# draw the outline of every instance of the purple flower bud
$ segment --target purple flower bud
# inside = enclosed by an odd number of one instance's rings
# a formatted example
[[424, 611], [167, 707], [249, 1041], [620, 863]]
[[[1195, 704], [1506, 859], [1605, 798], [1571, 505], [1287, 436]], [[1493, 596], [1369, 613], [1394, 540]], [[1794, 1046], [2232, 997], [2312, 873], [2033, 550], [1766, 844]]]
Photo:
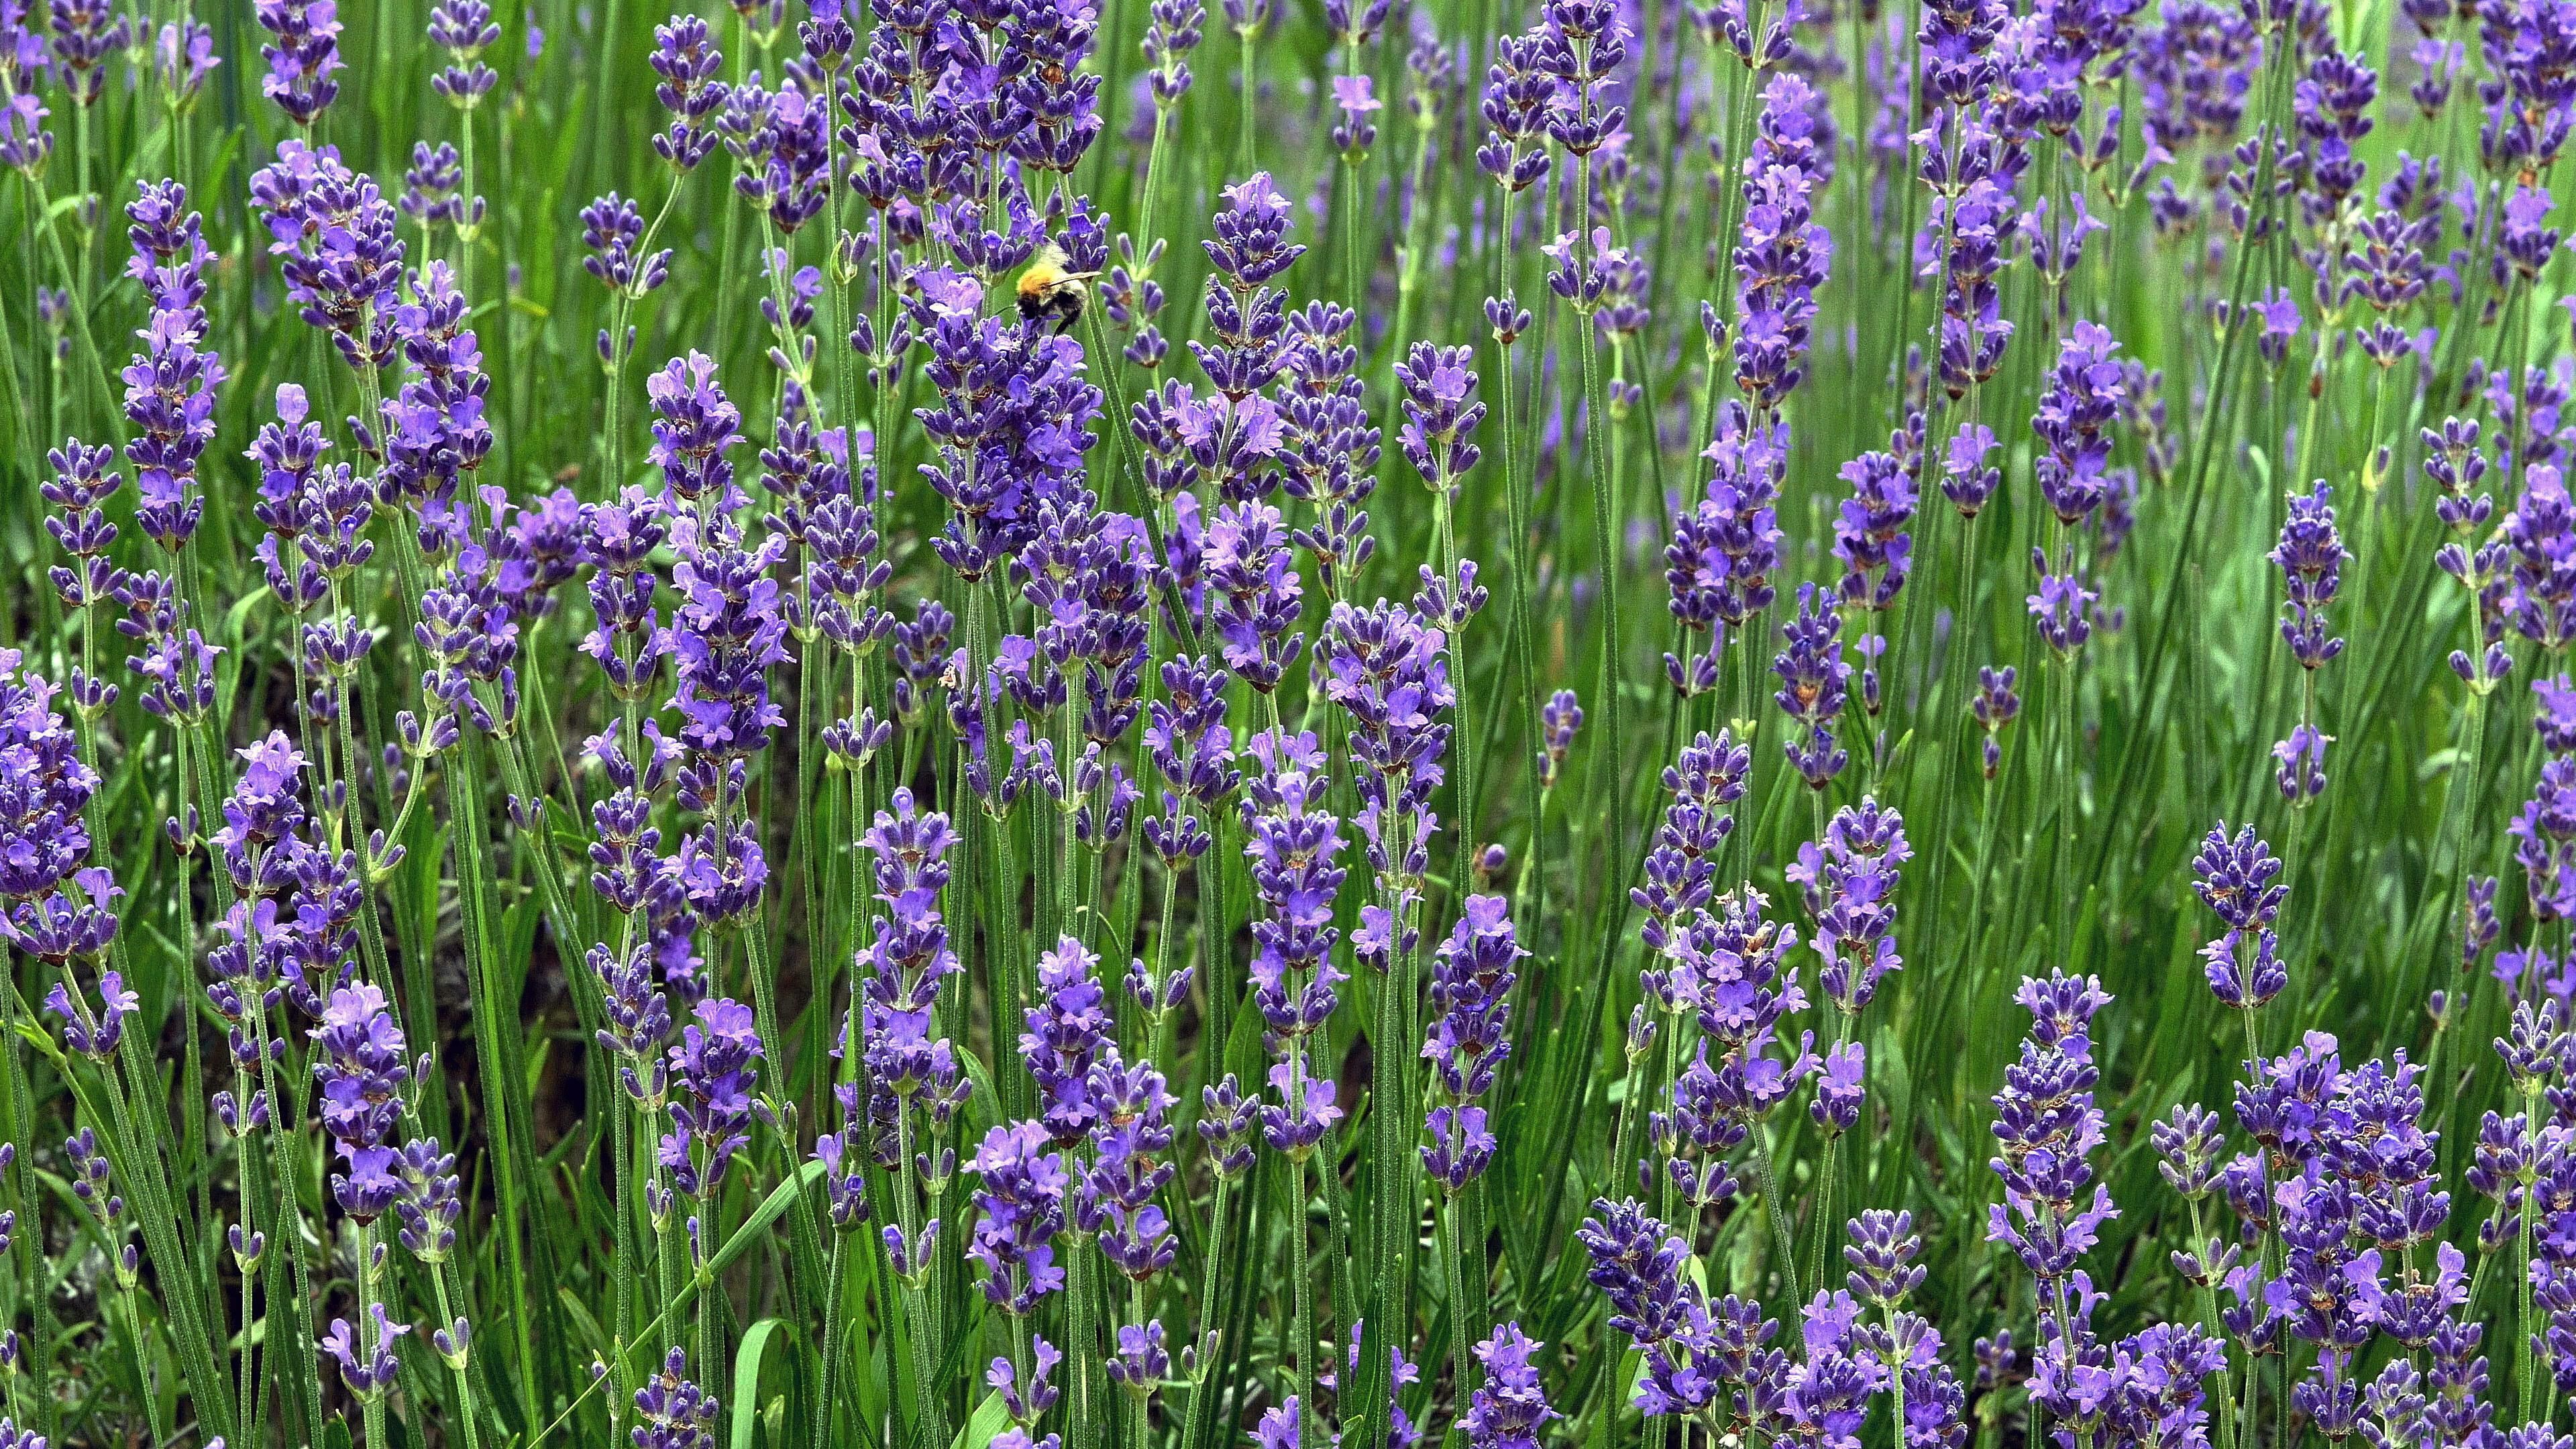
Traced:
[[1047, 1130], [1033, 1121], [992, 1127], [967, 1166], [983, 1183], [973, 1196], [979, 1213], [966, 1255], [984, 1269], [983, 1291], [988, 1301], [1008, 1314], [1027, 1315], [1045, 1295], [1062, 1289], [1066, 1276], [1055, 1260], [1053, 1239], [1065, 1227], [1065, 1198], [1070, 1182], [1062, 1155], [1050, 1150]]
[[1538, 1432], [1550, 1421], [1563, 1417], [1548, 1404], [1538, 1366], [1532, 1361], [1542, 1345], [1528, 1338], [1517, 1323], [1507, 1322], [1473, 1349], [1484, 1374], [1458, 1423], [1472, 1449], [1536, 1449]]
[[2282, 635], [2302, 668], [2314, 669], [2340, 654], [2344, 641], [2328, 636], [2326, 613], [2338, 590], [2340, 566], [2350, 557], [2341, 545], [2327, 484], [2320, 478], [2310, 493], [2290, 495], [2287, 516], [2277, 545], [2267, 557], [2284, 573], [2287, 613], [2281, 624]]
[[[2090, 1051], [2090, 1020], [2110, 999], [2093, 978], [2068, 977], [2059, 971], [2046, 980], [2026, 977], [2016, 999], [2035, 1015], [2033, 1030], [1994, 1101], [1999, 1155], [1993, 1164], [2006, 1189], [2006, 1201], [1989, 1208], [1989, 1240], [2010, 1247], [2044, 1286], [2064, 1282], [2097, 1239], [2100, 1225], [2116, 1213], [2105, 1187], [2093, 1182], [2087, 1155], [2104, 1140], [2104, 1118], [2091, 1093], [2098, 1076]], [[2084, 1203], [2083, 1188], [2094, 1187], [2089, 1206]]]
[[336, 97], [339, 84], [331, 78], [342, 68], [336, 41], [341, 30], [335, 0], [255, 0], [254, 17], [273, 40], [260, 51], [269, 68], [262, 84], [262, 94], [277, 103], [295, 125], [308, 131]]

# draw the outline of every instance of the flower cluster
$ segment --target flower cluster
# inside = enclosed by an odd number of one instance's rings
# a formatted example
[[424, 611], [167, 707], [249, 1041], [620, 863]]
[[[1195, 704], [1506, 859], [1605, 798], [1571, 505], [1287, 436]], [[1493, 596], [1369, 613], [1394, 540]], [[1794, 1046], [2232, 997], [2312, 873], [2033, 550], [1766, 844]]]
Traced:
[[1509, 1053], [1507, 994], [1517, 979], [1514, 965], [1529, 953], [1519, 945], [1501, 896], [1470, 896], [1450, 936], [1435, 950], [1427, 1005], [1435, 1014], [1420, 1054], [1430, 1063], [1441, 1101], [1429, 1110], [1425, 1131], [1431, 1140], [1420, 1152], [1426, 1173], [1454, 1193], [1484, 1173], [1496, 1144], [1481, 1099], [1491, 1090], [1501, 1063]]
[[1264, 1135], [1274, 1149], [1302, 1159], [1341, 1115], [1331, 1080], [1312, 1070], [1309, 1038], [1321, 1030], [1338, 1003], [1337, 988], [1347, 977], [1332, 959], [1340, 931], [1333, 923], [1332, 902], [1347, 872], [1334, 863], [1343, 845], [1339, 821], [1328, 809], [1324, 754], [1311, 732], [1292, 735], [1272, 728], [1253, 735], [1248, 748], [1258, 768], [1247, 776], [1242, 811], [1246, 862], [1263, 914], [1252, 923], [1254, 1002], [1281, 1057], [1269, 1074], [1282, 1103], [1261, 1109]]

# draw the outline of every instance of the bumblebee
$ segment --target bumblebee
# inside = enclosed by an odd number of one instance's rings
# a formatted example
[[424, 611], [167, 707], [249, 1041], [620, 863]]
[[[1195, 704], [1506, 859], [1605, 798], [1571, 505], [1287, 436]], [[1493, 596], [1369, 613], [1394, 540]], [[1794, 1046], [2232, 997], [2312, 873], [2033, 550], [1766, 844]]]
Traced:
[[1054, 333], [1061, 336], [1079, 320], [1090, 296], [1087, 282], [1100, 274], [1096, 271], [1077, 272], [1067, 271], [1068, 258], [1061, 248], [1051, 244], [1043, 248], [1021, 275], [1016, 286], [1018, 310], [1023, 318], [1032, 321], [1052, 320]]

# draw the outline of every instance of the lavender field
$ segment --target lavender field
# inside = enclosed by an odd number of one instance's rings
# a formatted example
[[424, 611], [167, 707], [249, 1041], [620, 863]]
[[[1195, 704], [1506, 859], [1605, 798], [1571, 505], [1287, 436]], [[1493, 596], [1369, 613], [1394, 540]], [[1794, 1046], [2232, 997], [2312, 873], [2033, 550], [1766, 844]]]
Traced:
[[2294, 1449], [2576, 1449], [2576, 497], [2572, 0], [713, 0], [0, 1], [0, 1447], [536, 1449]]

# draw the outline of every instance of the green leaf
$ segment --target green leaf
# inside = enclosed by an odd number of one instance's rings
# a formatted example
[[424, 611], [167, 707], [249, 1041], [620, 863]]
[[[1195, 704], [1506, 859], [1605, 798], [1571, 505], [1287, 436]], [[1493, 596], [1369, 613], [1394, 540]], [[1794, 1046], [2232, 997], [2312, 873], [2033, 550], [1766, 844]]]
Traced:
[[608, 1338], [582, 1298], [569, 1287], [558, 1288], [558, 1299], [566, 1310], [585, 1347], [595, 1356], [604, 1359], [608, 1353]]
[[998, 1391], [990, 1391], [984, 1398], [966, 1424], [961, 1427], [952, 1443], [952, 1449], [985, 1449], [1010, 1421]]
[[759, 1406], [758, 1390], [763, 1359], [770, 1345], [783, 1331], [791, 1341], [797, 1336], [793, 1327], [778, 1317], [768, 1317], [754, 1324], [743, 1334], [736, 1351], [732, 1382], [734, 1387], [729, 1444], [732, 1449], [754, 1449]]
[[797, 1193], [811, 1187], [823, 1174], [823, 1164], [818, 1160], [805, 1162], [794, 1175], [775, 1186], [758, 1207], [733, 1233], [715, 1255], [709, 1270], [710, 1275], [720, 1275], [746, 1254], [765, 1232], [795, 1201]]

